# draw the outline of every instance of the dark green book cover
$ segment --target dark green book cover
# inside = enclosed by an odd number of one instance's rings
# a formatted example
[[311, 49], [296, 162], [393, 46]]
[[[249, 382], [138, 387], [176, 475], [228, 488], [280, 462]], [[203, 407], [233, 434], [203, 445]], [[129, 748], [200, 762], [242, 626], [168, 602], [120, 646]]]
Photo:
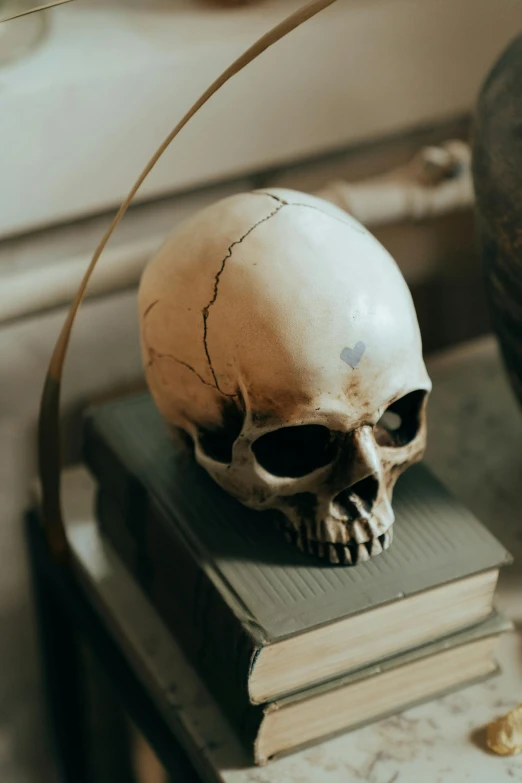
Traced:
[[354, 567], [333, 566], [304, 554], [285, 542], [276, 524], [276, 513], [249, 510], [223, 492], [186, 452], [174, 445], [148, 394], [98, 406], [88, 414], [85, 436], [85, 459], [100, 485], [98, 516], [102, 528], [220, 699], [227, 698], [236, 714], [249, 703], [248, 681], [262, 648], [282, 640], [459, 579], [501, 566], [509, 557], [499, 542], [420, 465], [410, 468], [398, 482], [393, 501], [396, 517], [394, 542], [388, 551]]

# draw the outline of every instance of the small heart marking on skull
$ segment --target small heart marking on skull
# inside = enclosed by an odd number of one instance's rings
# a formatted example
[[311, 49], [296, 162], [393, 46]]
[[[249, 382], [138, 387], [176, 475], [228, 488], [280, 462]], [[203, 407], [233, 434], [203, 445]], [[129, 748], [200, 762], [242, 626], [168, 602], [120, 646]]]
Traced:
[[363, 355], [366, 349], [365, 343], [361, 341], [358, 341], [354, 348], [344, 347], [340, 355], [340, 358], [354, 369], [358, 366]]

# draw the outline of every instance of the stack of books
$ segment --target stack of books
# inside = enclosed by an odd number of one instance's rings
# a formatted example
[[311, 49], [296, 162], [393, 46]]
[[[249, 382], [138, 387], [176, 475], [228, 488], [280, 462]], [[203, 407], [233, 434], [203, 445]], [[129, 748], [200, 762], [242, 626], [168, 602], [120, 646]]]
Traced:
[[354, 567], [332, 565], [303, 554], [281, 537], [276, 513], [247, 510], [215, 484], [188, 453], [174, 444], [148, 393], [99, 406], [88, 413], [85, 431], [85, 460], [98, 481], [97, 517], [102, 531], [151, 600], [220, 705], [250, 749], [256, 763], [363, 724], [486, 677], [496, 670], [494, 654], [496, 638], [511, 625], [492, 608], [499, 568], [510, 559], [505, 549], [421, 464], [411, 468], [399, 479], [394, 496], [395, 524], [393, 545], [384, 553]]

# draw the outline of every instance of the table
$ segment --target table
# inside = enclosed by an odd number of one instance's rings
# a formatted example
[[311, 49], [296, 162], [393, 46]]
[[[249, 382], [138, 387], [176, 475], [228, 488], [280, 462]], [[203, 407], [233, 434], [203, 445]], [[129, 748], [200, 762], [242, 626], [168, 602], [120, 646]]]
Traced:
[[81, 674], [73, 641], [78, 628], [88, 638], [114, 683], [126, 710], [144, 733], [177, 783], [357, 783], [442, 783], [522, 781], [522, 757], [500, 758], [488, 752], [484, 744], [484, 724], [522, 702], [522, 417], [506, 381], [493, 338], [486, 338], [442, 354], [428, 363], [434, 386], [429, 405], [429, 443], [425, 461], [450, 489], [473, 510], [515, 556], [515, 564], [501, 572], [496, 605], [515, 622], [515, 631], [502, 639], [499, 650], [500, 676], [258, 768], [249, 766], [235, 735], [163, 624], [107, 543], [98, 535], [92, 511], [94, 484], [84, 469], [67, 470], [64, 480], [64, 508], [73, 554], [72, 566], [64, 571], [52, 564], [34, 512], [28, 515], [27, 530], [38, 605], [46, 678], [64, 782], [86, 783], [81, 702]]

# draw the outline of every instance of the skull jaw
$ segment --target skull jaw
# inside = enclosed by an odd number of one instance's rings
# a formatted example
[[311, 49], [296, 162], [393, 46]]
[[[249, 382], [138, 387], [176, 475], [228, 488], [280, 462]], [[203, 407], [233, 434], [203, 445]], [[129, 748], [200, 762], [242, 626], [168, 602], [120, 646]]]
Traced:
[[375, 510], [370, 515], [345, 521], [340, 521], [330, 514], [324, 515], [316, 512], [313, 516], [303, 515], [292, 505], [285, 505], [279, 509], [283, 512], [281, 524], [283, 533], [287, 541], [296, 546], [302, 551], [334, 564], [351, 565], [366, 561], [389, 548], [393, 540], [393, 531], [394, 515], [388, 500], [384, 498], [384, 502], [377, 504]]
[[321, 541], [304, 536], [297, 531], [293, 525], [283, 524], [283, 533], [288, 542], [296, 546], [303, 552], [327, 561], [333, 564], [354, 565], [366, 561], [382, 552], [390, 547], [393, 540], [393, 523], [386, 532], [362, 544], [353, 543], [345, 544]]

